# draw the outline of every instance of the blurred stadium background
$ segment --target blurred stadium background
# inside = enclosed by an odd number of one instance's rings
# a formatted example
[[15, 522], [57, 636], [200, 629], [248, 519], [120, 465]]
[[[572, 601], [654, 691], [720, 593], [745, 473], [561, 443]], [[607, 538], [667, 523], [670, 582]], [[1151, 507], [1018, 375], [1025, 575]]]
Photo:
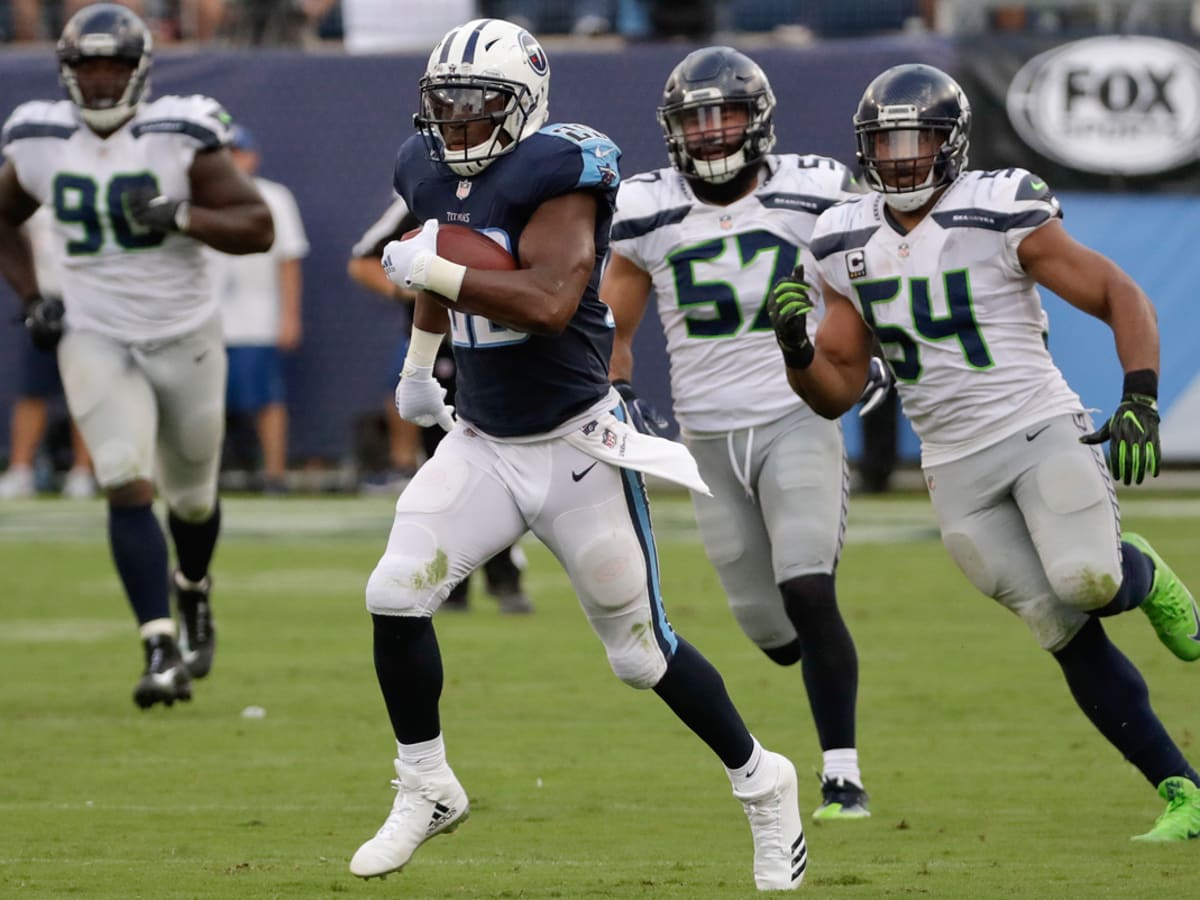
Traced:
[[[288, 360], [292, 466], [325, 473], [314, 484], [352, 486], [365, 418], [377, 413], [394, 384], [394, 349], [406, 326], [402, 312], [353, 285], [344, 272], [351, 245], [389, 201], [392, 155], [407, 134], [428, 49], [447, 28], [477, 13], [524, 19], [547, 43], [553, 69], [551, 119], [580, 120], [606, 131], [623, 148], [622, 171], [629, 174], [667, 163], [654, 113], [667, 72], [693, 46], [722, 41], [752, 52], [775, 87], [780, 152], [819, 152], [853, 164], [851, 115], [865, 83], [889, 64], [920, 60], [948, 69], [962, 81], [977, 110], [971, 153], [973, 167], [1024, 166], [1045, 177], [1063, 200], [1068, 226], [1079, 239], [1113, 257], [1147, 288], [1162, 317], [1165, 458], [1174, 464], [1200, 464], [1200, 366], [1189, 339], [1200, 326], [1192, 299], [1200, 268], [1190, 237], [1199, 231], [1200, 56], [1195, 53], [1200, 4], [1178, 0], [1048, 0], [1024, 5], [983, 0], [685, 0], [447, 0], [439, 5], [403, 0], [136, 0], [160, 38], [151, 88], [156, 94], [202, 92], [216, 97], [257, 135], [264, 156], [261, 173], [295, 192], [314, 249], [304, 263], [304, 346]], [[60, 96], [51, 38], [77, 1], [5, 0], [0, 5], [0, 30], [10, 39], [0, 53], [0, 107], [7, 112], [25, 99]], [[1052, 350], [1088, 406], [1106, 411], [1118, 397], [1120, 374], [1107, 330], [1048, 297]], [[649, 316], [639, 340], [638, 389], [668, 410], [670, 401], [656, 322]], [[15, 384], [20, 328], [0, 328], [0, 422], [6, 420]], [[897, 454], [905, 466], [916, 462], [917, 441], [902, 424]], [[862, 452], [859, 424], [849, 417], [846, 432], [852, 458]], [[6, 455], [7, 432], [0, 429], [0, 459]], [[1096, 42], [1120, 34], [1120, 45]]]

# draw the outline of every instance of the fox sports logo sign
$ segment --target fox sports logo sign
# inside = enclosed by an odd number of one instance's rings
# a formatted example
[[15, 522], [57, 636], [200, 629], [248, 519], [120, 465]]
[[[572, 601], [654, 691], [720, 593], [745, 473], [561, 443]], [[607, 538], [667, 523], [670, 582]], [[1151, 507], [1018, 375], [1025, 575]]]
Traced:
[[1123, 175], [1146, 175], [1169, 170], [1200, 157], [1200, 53], [1176, 42], [1158, 38], [1109, 36], [1076, 41], [1040, 54], [1024, 65], [1011, 82], [1007, 96], [1007, 111], [1016, 130], [1031, 148], [1056, 161], [1086, 172]]

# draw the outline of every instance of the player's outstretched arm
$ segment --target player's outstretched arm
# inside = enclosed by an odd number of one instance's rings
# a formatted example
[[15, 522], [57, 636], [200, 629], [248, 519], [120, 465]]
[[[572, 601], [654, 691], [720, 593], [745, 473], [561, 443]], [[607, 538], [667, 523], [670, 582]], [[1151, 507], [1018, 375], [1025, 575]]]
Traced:
[[599, 289], [599, 297], [612, 311], [615, 323], [614, 343], [610, 361], [610, 376], [614, 381], [619, 380], [631, 381], [633, 372], [633, 340], [647, 307], [651, 284], [651, 276], [627, 258], [614, 252], [610, 256]]
[[38, 287], [30, 247], [21, 230], [21, 226], [38, 208], [38, 202], [23, 189], [11, 163], [6, 163], [0, 166], [0, 272], [19, 298], [27, 302], [38, 295]]
[[794, 391], [818, 414], [829, 419], [836, 419], [858, 402], [867, 381], [873, 344], [871, 333], [850, 301], [826, 284], [821, 285], [826, 312], [813, 343], [807, 337], [807, 316], [814, 309], [808, 293], [812, 290], [803, 280], [803, 269], [799, 267], [795, 273], [776, 284], [768, 301], [768, 310], [786, 364], [788, 381]]
[[236, 168], [228, 152], [221, 150], [197, 154], [190, 169], [191, 206], [187, 213], [187, 227], [183, 229], [187, 234], [220, 251], [234, 255], [269, 251], [274, 239], [274, 227], [270, 211], [251, 179]]
[[1056, 219], [1024, 237], [1018, 248], [1019, 261], [1027, 274], [1077, 308], [1105, 322], [1113, 331], [1118, 356], [1125, 372], [1159, 369], [1159, 337], [1156, 314], [1150, 301], [1138, 285], [1110, 259], [1074, 240]]

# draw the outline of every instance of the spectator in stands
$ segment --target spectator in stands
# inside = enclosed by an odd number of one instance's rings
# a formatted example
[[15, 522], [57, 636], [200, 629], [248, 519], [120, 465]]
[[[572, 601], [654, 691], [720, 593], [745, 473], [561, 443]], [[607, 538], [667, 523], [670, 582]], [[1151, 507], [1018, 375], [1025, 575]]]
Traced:
[[[49, 419], [51, 399], [62, 398], [63, 388], [54, 353], [36, 347], [30, 342], [22, 340], [21, 385], [11, 413], [9, 467], [0, 480], [0, 501], [34, 496], [38, 489], [35, 462]], [[55, 244], [50, 234], [49, 209], [43, 206], [24, 226], [32, 248], [39, 286], [46, 297], [62, 298]], [[73, 460], [62, 486], [63, 496], [76, 499], [91, 498], [96, 492], [88, 452], [78, 431], [72, 423], [70, 429]]]
[[435, 3], [418, 0], [341, 0], [344, 43], [346, 51], [353, 54], [386, 53], [417, 50], [426, 52], [451, 28], [474, 18], [476, 11], [476, 0], [439, 0]]
[[227, 415], [253, 415], [262, 456], [264, 491], [279, 494], [286, 489], [288, 419], [282, 354], [298, 349], [302, 335], [301, 301], [302, 289], [301, 260], [308, 254], [309, 246], [295, 198], [287, 186], [256, 176], [261, 160], [258, 146], [251, 132], [241, 124], [233, 126], [230, 150], [235, 165], [253, 180], [270, 210], [275, 224], [275, 240], [268, 252], [233, 256], [206, 247], [211, 284], [219, 302], [229, 363], [226, 399]]

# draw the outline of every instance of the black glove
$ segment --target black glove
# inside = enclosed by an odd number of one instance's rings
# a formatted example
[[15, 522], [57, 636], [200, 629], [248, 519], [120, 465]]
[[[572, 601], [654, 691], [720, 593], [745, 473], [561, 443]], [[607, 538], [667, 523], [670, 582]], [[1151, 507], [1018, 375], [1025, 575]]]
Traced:
[[662, 437], [666, 437], [670, 428], [670, 422], [660, 414], [652, 404], [638, 397], [631, 383], [626, 380], [620, 379], [612, 383], [624, 401], [630, 417], [630, 422], [639, 432]]
[[64, 306], [62, 300], [57, 298], [45, 298], [38, 296], [27, 301], [25, 314], [22, 321], [29, 334], [31, 341], [38, 349], [48, 352], [53, 352], [63, 333]]
[[187, 228], [190, 205], [187, 200], [173, 200], [159, 193], [155, 189], [147, 187], [129, 191], [126, 195], [126, 210], [135, 223], [143, 228], [161, 232], [183, 231]]
[[767, 306], [767, 311], [786, 364], [793, 369], [806, 369], [812, 362], [815, 351], [807, 332], [807, 315], [813, 311], [814, 305], [809, 295], [810, 288], [804, 281], [803, 265], [797, 265], [792, 274], [783, 278], [772, 287]]
[[1109, 420], [1098, 430], [1079, 439], [1081, 443], [1092, 445], [1109, 441], [1109, 465], [1114, 478], [1128, 485], [1132, 483], [1141, 484], [1147, 475], [1158, 476], [1161, 453], [1159, 434], [1159, 415], [1157, 409], [1157, 375], [1150, 369], [1127, 374], [1122, 400]]

